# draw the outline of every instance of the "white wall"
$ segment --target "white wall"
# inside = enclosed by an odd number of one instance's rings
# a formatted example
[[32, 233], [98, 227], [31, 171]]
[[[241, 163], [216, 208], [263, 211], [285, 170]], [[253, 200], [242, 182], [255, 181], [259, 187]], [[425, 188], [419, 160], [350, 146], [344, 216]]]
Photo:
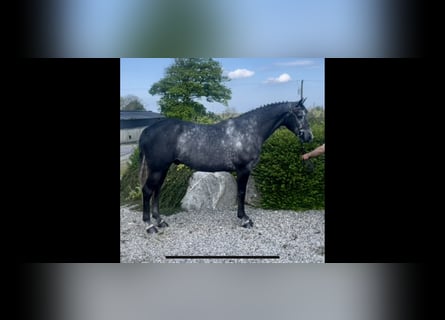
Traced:
[[121, 129], [120, 132], [120, 143], [137, 143], [139, 139], [141, 133], [145, 127], [139, 127], [141, 128]]

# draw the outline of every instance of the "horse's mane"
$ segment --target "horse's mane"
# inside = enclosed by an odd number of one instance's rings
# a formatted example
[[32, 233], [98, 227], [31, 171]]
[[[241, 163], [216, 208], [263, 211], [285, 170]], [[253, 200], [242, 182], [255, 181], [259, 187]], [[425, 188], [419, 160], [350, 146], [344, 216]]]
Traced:
[[250, 110], [240, 115], [236, 118], [246, 116], [255, 113], [264, 113], [268, 111], [273, 108], [274, 108], [278, 105], [286, 104], [291, 103], [296, 103], [294, 102], [285, 101], [281, 102], [276, 102], [267, 104], [259, 107], [255, 109]]

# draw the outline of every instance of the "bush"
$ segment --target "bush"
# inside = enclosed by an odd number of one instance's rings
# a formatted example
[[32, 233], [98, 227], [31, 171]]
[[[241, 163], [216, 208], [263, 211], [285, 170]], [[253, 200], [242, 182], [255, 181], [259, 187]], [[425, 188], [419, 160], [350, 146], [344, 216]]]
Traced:
[[168, 172], [165, 180], [163, 185], [161, 189], [160, 204], [160, 209], [162, 214], [171, 214], [177, 212], [180, 208], [182, 199], [185, 195], [188, 187], [188, 183], [193, 172], [190, 168], [182, 164], [176, 165], [172, 164]]
[[293, 133], [286, 129], [279, 129], [265, 142], [258, 164], [253, 172], [257, 187], [262, 195], [261, 207], [271, 209], [285, 209], [296, 210], [319, 209], [324, 208], [324, 155], [309, 160], [305, 163], [300, 158], [302, 154], [315, 148], [324, 142], [324, 127], [323, 123], [317, 123], [312, 126], [312, 130], [314, 135], [314, 140], [310, 143], [305, 143], [304, 146]]
[[120, 199], [121, 203], [129, 203], [138, 201], [141, 202], [142, 196], [139, 180], [139, 148], [136, 148], [132, 154], [129, 159], [129, 163], [127, 168], [122, 176], [120, 184]]
[[[161, 214], [170, 214], [180, 210], [180, 203], [186, 192], [189, 179], [192, 174], [192, 170], [183, 165], [174, 165], [174, 163], [169, 170], [161, 190], [160, 207]], [[130, 163], [121, 180], [120, 191], [120, 200], [122, 204], [134, 204], [142, 211], [142, 194], [139, 179], [139, 150], [137, 147], [129, 159]]]

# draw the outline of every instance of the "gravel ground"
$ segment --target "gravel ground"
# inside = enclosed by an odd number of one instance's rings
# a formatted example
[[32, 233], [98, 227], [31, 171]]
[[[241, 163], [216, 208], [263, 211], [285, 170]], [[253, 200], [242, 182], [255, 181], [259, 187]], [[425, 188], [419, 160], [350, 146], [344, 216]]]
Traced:
[[[199, 262], [197, 263], [324, 263], [324, 210], [318, 211], [313, 210], [301, 212], [278, 210], [267, 210], [250, 207], [246, 207], [246, 213], [254, 222], [254, 227], [250, 229], [242, 228], [236, 214], [236, 207], [231, 210], [211, 210], [196, 212], [181, 212], [164, 218], [170, 226], [161, 230], [156, 234], [146, 234], [141, 212], [132, 210], [131, 207], [121, 206], [121, 263], [150, 263], [154, 262], [179, 263]], [[195, 259], [191, 258], [177, 259], [167, 259], [166, 256], [279, 256], [279, 259], [213, 258]]]

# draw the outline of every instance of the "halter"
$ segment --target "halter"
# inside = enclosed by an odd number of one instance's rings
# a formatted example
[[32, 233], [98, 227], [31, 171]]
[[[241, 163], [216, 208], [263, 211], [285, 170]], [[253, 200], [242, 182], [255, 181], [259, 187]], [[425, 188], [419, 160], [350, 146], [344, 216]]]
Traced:
[[[312, 172], [314, 169], [314, 165], [311, 159], [303, 160], [302, 158], [302, 165], [306, 172]], [[302, 125], [298, 119], [296, 115], [292, 110], [292, 105], [290, 102], [289, 107], [289, 113], [293, 115], [295, 118], [298, 125], [298, 130], [300, 135], [302, 129]], [[300, 141], [300, 154], [302, 155], [306, 153], [306, 150], [304, 146], [304, 143]], [[305, 98], [302, 103], [307, 99]], [[298, 102], [297, 105], [299, 104]]]
[[295, 113], [293, 112], [292, 107], [292, 103], [289, 103], [289, 106], [288, 113], [294, 116], [296, 120], [297, 125], [298, 123], [298, 128], [297, 128], [299, 132], [299, 136], [303, 126], [302, 125], [298, 119]]

